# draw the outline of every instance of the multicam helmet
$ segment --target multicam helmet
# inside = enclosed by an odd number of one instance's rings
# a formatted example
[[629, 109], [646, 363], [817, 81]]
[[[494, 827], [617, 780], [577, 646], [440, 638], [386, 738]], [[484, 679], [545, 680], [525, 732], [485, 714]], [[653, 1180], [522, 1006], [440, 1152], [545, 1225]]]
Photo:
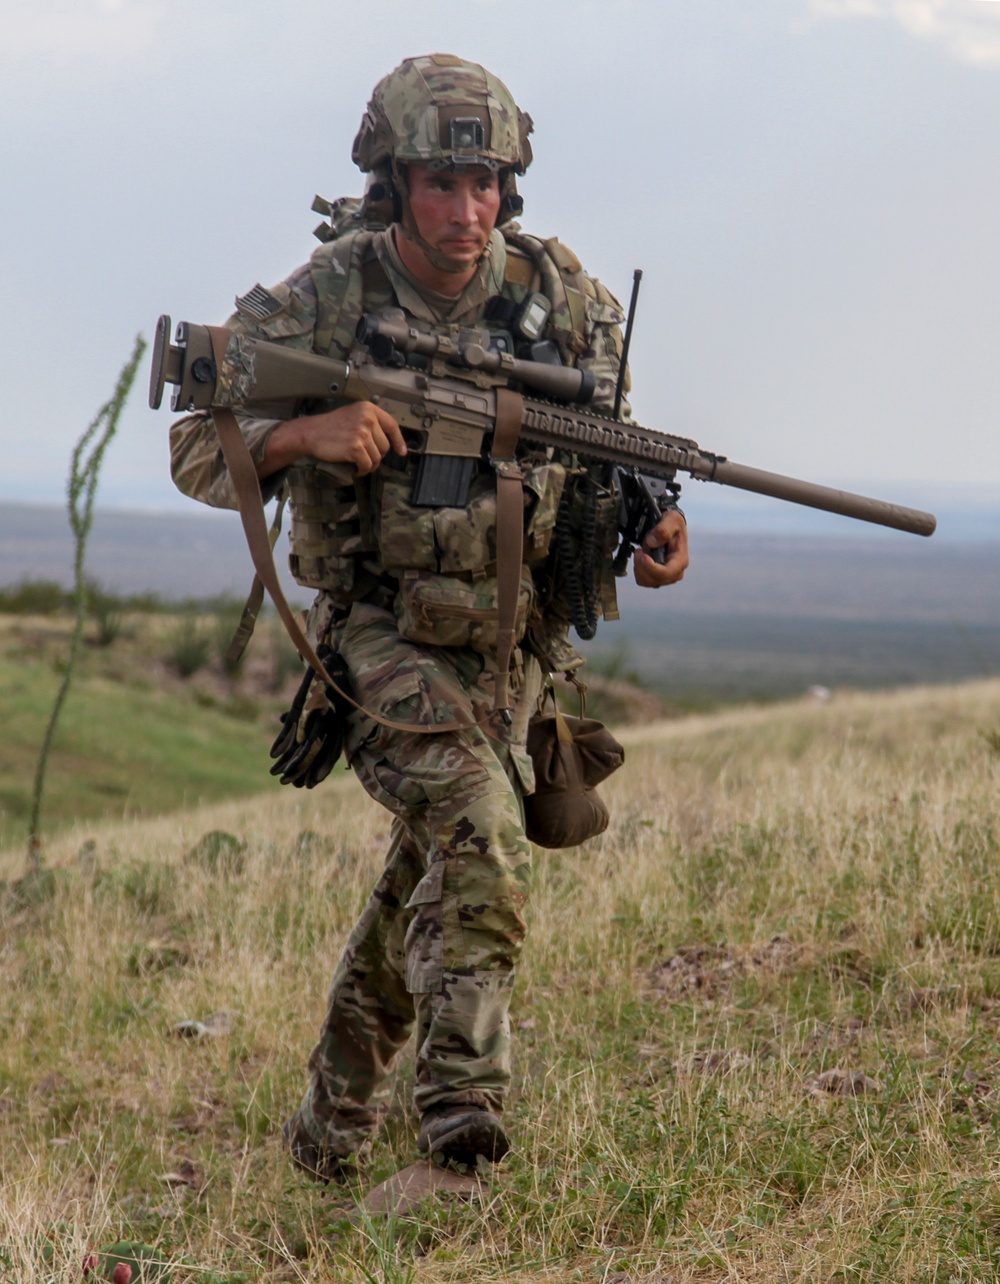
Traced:
[[[505, 84], [481, 66], [450, 54], [437, 54], [407, 59], [376, 85], [352, 148], [352, 160], [371, 177], [364, 202], [373, 215], [380, 202], [391, 200], [397, 222], [407, 205], [405, 171], [407, 164], [424, 163], [436, 168], [484, 167], [500, 174], [501, 205], [497, 223], [502, 223], [520, 213], [523, 204], [516, 190], [515, 175], [524, 173], [533, 158], [528, 136], [533, 128], [530, 116], [520, 111]], [[449, 272], [463, 269], [431, 249], [416, 232], [414, 237], [432, 260]]]
[[528, 138], [533, 126], [530, 117], [519, 110], [506, 86], [483, 67], [448, 54], [435, 54], [406, 60], [377, 84], [353, 146], [352, 158], [363, 172], [371, 172], [387, 162], [401, 165], [418, 162], [448, 166], [476, 165], [524, 173], [533, 158]]

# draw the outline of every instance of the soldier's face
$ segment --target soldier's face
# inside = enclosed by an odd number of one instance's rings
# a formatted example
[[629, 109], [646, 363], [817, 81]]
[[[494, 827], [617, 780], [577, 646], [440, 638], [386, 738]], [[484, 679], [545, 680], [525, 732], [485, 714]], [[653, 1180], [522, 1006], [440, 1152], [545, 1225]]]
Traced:
[[478, 166], [470, 171], [432, 170], [425, 164], [411, 164], [406, 172], [410, 207], [420, 235], [432, 246], [459, 263], [475, 264], [483, 253], [500, 209], [499, 175]]

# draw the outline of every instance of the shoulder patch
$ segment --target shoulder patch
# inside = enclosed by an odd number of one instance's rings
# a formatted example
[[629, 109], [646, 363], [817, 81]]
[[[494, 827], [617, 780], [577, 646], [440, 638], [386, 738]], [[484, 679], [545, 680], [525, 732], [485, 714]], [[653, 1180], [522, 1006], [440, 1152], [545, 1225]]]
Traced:
[[238, 296], [235, 301], [237, 309], [242, 315], [257, 321], [266, 321], [283, 311], [287, 304], [282, 302], [258, 283], [252, 289], [242, 296]]

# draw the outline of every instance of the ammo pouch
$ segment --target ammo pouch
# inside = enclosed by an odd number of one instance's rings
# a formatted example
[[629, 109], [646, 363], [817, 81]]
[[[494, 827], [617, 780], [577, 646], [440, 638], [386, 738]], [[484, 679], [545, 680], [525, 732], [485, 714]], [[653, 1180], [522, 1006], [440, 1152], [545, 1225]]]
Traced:
[[[395, 609], [401, 637], [423, 645], [470, 648], [487, 655], [497, 654], [499, 625], [498, 582], [500, 560], [498, 484], [492, 470], [480, 472], [473, 480], [465, 507], [426, 508], [411, 505], [412, 474], [381, 469], [375, 483], [378, 488], [378, 516], [375, 528], [381, 566], [400, 583]], [[516, 510], [521, 548], [517, 553], [509, 545], [504, 551], [519, 569], [517, 604], [513, 623], [515, 644], [523, 638], [535, 599], [534, 583], [526, 566], [541, 563], [548, 555], [567, 471], [560, 465], [547, 460], [524, 465], [512, 512]], [[522, 520], [528, 498], [527, 522]]]
[[[402, 573], [395, 607], [400, 637], [413, 642], [428, 645], [452, 647], [467, 647], [487, 655], [495, 654], [498, 646], [499, 615], [497, 576], [489, 575], [478, 578], [443, 575], [430, 571], [408, 570]], [[514, 626], [516, 643], [523, 639], [534, 598], [534, 585], [529, 571], [521, 569]]]
[[553, 713], [539, 712], [529, 722], [526, 747], [535, 771], [535, 791], [524, 798], [525, 830], [528, 838], [538, 846], [556, 849], [576, 846], [604, 831], [609, 823], [609, 811], [595, 788], [624, 762], [624, 749], [600, 720], [585, 717], [585, 707], [581, 693], [581, 717], [563, 715], [556, 704], [554, 693], [550, 685], [542, 698], [552, 697]]

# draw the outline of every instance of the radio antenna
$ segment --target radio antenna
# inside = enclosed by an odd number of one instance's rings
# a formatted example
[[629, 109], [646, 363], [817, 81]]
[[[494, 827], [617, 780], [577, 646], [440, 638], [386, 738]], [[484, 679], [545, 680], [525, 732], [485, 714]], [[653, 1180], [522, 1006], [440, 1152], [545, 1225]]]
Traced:
[[627, 368], [627, 364], [637, 300], [642, 276], [642, 269], [635, 269], [633, 275], [633, 282], [617, 382], [616, 386], [613, 413], [613, 419], [618, 420], [620, 413]]

